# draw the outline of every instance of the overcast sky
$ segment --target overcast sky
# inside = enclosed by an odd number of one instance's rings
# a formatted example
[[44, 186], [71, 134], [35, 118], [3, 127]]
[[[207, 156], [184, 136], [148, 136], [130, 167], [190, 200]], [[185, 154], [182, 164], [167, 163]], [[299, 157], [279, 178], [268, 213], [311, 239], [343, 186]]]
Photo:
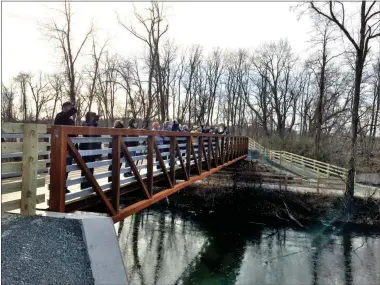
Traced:
[[[295, 52], [299, 53], [302, 58], [305, 54], [308, 47], [309, 32], [311, 29], [310, 22], [306, 16], [297, 22], [297, 15], [288, 8], [295, 3], [269, 2], [242, 2], [238, 3], [230, 2], [178, 2], [174, 3], [170, 2], [167, 5], [167, 17], [169, 24], [169, 37], [175, 39], [176, 43], [182, 46], [190, 46], [194, 44], [200, 44], [207, 51], [217, 46], [230, 49], [247, 48], [255, 48], [265, 41], [278, 40], [282, 38], [288, 38]], [[2, 79], [5, 84], [20, 71], [35, 73], [39, 71], [52, 72], [58, 70], [59, 59], [53, 45], [42, 35], [39, 24], [53, 18], [58, 19], [57, 14], [52, 8], [61, 8], [63, 3], [23, 2], [2, 2]], [[71, 7], [74, 13], [74, 44], [77, 46], [88, 28], [92, 19], [97, 29], [97, 41], [100, 45], [107, 37], [111, 38], [107, 49], [112, 53], [117, 52], [124, 56], [135, 55], [141, 55], [144, 46], [117, 23], [117, 12], [127, 23], [135, 21], [132, 14], [133, 10], [133, 4], [129, 2], [122, 3], [118, 2], [74, 2]], [[137, 10], [142, 10], [148, 3], [136, 3]], [[90, 60], [88, 56], [82, 58], [78, 65], [82, 65]], [[83, 53], [88, 53], [91, 47], [87, 46]]]

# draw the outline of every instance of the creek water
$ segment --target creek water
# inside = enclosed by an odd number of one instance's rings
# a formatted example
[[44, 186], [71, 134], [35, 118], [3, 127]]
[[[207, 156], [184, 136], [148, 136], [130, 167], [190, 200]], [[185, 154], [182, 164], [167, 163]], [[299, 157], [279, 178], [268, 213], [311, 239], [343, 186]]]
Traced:
[[290, 228], [278, 228], [250, 223], [229, 223], [207, 219], [202, 219], [167, 210], [147, 209], [126, 219], [116, 226], [120, 245], [126, 268], [129, 284], [161, 285], [178, 284], [317, 284], [380, 284], [380, 234], [346, 232], [338, 228], [329, 229], [324, 227], [303, 230]]

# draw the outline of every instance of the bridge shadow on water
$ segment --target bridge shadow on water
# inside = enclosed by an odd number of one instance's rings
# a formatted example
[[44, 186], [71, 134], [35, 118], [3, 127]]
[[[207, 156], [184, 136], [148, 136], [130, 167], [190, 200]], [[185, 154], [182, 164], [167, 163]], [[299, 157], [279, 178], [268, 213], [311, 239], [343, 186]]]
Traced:
[[130, 284], [299, 284], [380, 284], [380, 237], [368, 234], [345, 232], [338, 228], [327, 230], [323, 227], [306, 230], [270, 227], [251, 223], [228, 223], [215, 219], [202, 219], [194, 213], [157, 208], [147, 209], [128, 218], [116, 225], [120, 245]]

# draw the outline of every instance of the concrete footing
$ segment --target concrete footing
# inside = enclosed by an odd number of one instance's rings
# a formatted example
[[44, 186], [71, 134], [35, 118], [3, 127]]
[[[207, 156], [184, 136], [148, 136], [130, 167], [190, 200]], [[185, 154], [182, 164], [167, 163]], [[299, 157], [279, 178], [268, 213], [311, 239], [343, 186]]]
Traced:
[[125, 268], [112, 219], [108, 217], [90, 213], [82, 214], [69, 214], [53, 212], [41, 212], [40, 215], [50, 217], [72, 219], [80, 220], [82, 224], [83, 236], [91, 264], [91, 268], [96, 285], [121, 285], [128, 284]]

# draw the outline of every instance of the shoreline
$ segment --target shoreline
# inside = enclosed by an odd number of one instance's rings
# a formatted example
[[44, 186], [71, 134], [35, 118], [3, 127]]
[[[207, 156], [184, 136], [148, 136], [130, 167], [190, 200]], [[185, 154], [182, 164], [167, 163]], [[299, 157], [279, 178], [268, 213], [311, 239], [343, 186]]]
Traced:
[[321, 193], [304, 193], [291, 191], [267, 189], [252, 185], [237, 172], [243, 168], [246, 176], [252, 170], [248, 162], [242, 161], [190, 186], [171, 196], [166, 200], [161, 201], [151, 208], [161, 209], [166, 208], [180, 211], [184, 214], [194, 215], [201, 219], [211, 219], [216, 222], [246, 223], [261, 224], [271, 226], [289, 226], [301, 228], [325, 227], [329, 229], [338, 227], [347, 230], [380, 232], [380, 200], [355, 197], [352, 201], [351, 208], [351, 215], [348, 216], [343, 196], [328, 195]]

